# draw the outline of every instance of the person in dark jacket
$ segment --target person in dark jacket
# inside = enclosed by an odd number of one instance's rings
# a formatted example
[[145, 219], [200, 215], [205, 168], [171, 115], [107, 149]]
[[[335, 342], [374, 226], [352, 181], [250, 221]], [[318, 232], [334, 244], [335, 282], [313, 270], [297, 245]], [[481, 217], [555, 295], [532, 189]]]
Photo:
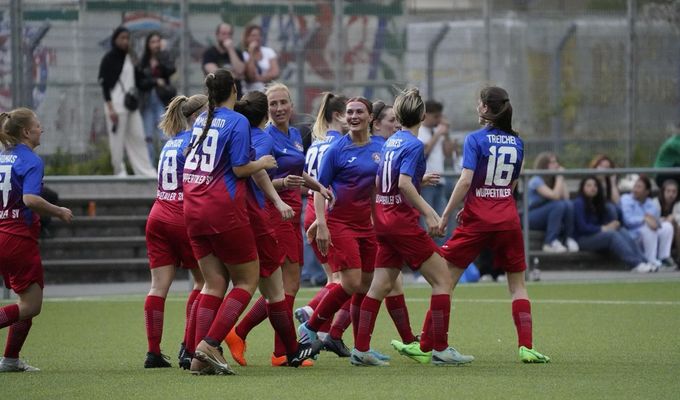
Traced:
[[575, 234], [580, 250], [606, 252], [614, 255], [631, 267], [633, 272], [650, 272], [654, 269], [647, 263], [638, 246], [621, 225], [615, 213], [607, 208], [602, 185], [594, 175], [581, 180], [578, 197], [573, 200], [575, 220]]
[[143, 55], [137, 68], [141, 73], [143, 78], [139, 84], [141, 92], [141, 109], [146, 141], [150, 159], [154, 162], [158, 156], [158, 146], [162, 136], [158, 126], [165, 108], [177, 92], [169, 80], [176, 70], [174, 62], [168, 51], [162, 50], [162, 38], [159, 32], [154, 31], [147, 36]]
[[101, 60], [98, 77], [98, 81], [101, 86], [105, 102], [106, 123], [111, 153], [111, 159], [114, 175], [121, 176], [127, 176], [123, 155], [124, 149], [135, 174], [147, 176], [156, 176], [156, 170], [152, 166], [144, 139], [142, 120], [139, 110], [131, 99], [136, 96], [138, 81], [142, 79], [141, 74], [135, 69], [132, 57], [129, 52], [130, 44], [130, 33], [127, 28], [120, 26], [114, 30], [111, 39], [111, 48]]

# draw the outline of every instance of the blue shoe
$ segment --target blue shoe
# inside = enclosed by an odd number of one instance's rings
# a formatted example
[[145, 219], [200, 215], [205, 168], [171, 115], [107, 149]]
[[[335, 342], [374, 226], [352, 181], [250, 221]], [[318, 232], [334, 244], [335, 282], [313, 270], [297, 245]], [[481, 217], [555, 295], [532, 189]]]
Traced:
[[294, 314], [295, 319], [301, 324], [306, 322], [310, 319], [312, 315], [314, 310], [309, 306], [305, 306], [295, 309]]
[[432, 356], [431, 363], [435, 365], [462, 365], [470, 363], [474, 360], [474, 357], [470, 355], [463, 355], [459, 353], [454, 347], [449, 347], [442, 351], [432, 350]]
[[358, 351], [356, 348], [351, 351], [350, 363], [355, 366], [389, 366], [389, 362], [384, 361], [380, 360], [373, 355], [371, 351], [365, 352]]
[[308, 328], [306, 322], [301, 324], [298, 328], [299, 343], [306, 344], [310, 344], [318, 340], [318, 336], [316, 332]]
[[390, 361], [391, 359], [391, 357], [385, 354], [383, 354], [373, 349], [370, 349], [369, 352], [370, 353], [376, 358], [381, 361]]

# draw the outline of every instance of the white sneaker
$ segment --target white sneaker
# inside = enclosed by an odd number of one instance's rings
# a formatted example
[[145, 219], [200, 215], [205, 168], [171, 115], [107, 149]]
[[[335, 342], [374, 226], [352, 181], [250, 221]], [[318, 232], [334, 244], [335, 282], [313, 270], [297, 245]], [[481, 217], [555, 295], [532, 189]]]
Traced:
[[632, 269], [631, 272], [636, 273], [646, 273], [653, 272], [654, 267], [650, 264], [642, 262]]
[[543, 251], [549, 253], [562, 253], [567, 252], [567, 249], [559, 240], [555, 239], [549, 244], [544, 244], [542, 248]]
[[568, 252], [577, 252], [580, 250], [579, 247], [578, 243], [572, 238], [567, 238], [565, 244], [566, 242], [566, 245]]
[[3, 358], [0, 362], [0, 372], [37, 372], [41, 370], [37, 368], [32, 366], [20, 359], [15, 359]]

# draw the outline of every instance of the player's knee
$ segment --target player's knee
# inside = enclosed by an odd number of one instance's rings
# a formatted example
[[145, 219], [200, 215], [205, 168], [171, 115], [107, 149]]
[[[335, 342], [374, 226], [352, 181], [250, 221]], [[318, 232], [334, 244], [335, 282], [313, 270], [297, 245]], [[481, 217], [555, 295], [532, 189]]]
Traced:
[[19, 307], [19, 311], [20, 319], [24, 320], [32, 318], [37, 316], [40, 314], [42, 307], [42, 300], [38, 301], [21, 301], [18, 303]]

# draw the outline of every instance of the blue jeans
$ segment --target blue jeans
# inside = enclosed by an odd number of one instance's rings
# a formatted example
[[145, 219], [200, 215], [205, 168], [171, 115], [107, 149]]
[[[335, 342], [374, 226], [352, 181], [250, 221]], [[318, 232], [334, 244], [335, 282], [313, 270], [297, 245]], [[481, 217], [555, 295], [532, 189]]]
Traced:
[[545, 231], [545, 236], [544, 243], [548, 244], [557, 239], [562, 235], [573, 238], [574, 230], [574, 210], [573, 205], [570, 201], [564, 200], [553, 200], [529, 210], [529, 229]]
[[143, 106], [141, 111], [145, 134], [145, 138], [151, 162], [154, 167], [158, 159], [158, 153], [156, 149], [156, 142], [162, 140], [162, 135], [157, 125], [158, 125], [165, 110], [165, 107], [157, 94], [155, 89], [152, 89], [149, 93]]
[[616, 231], [599, 232], [588, 236], [579, 237], [577, 241], [581, 250], [592, 251], [605, 251], [616, 256], [631, 268], [636, 266], [641, 263], [646, 261], [639, 249], [637, 244], [626, 231], [622, 228]]

